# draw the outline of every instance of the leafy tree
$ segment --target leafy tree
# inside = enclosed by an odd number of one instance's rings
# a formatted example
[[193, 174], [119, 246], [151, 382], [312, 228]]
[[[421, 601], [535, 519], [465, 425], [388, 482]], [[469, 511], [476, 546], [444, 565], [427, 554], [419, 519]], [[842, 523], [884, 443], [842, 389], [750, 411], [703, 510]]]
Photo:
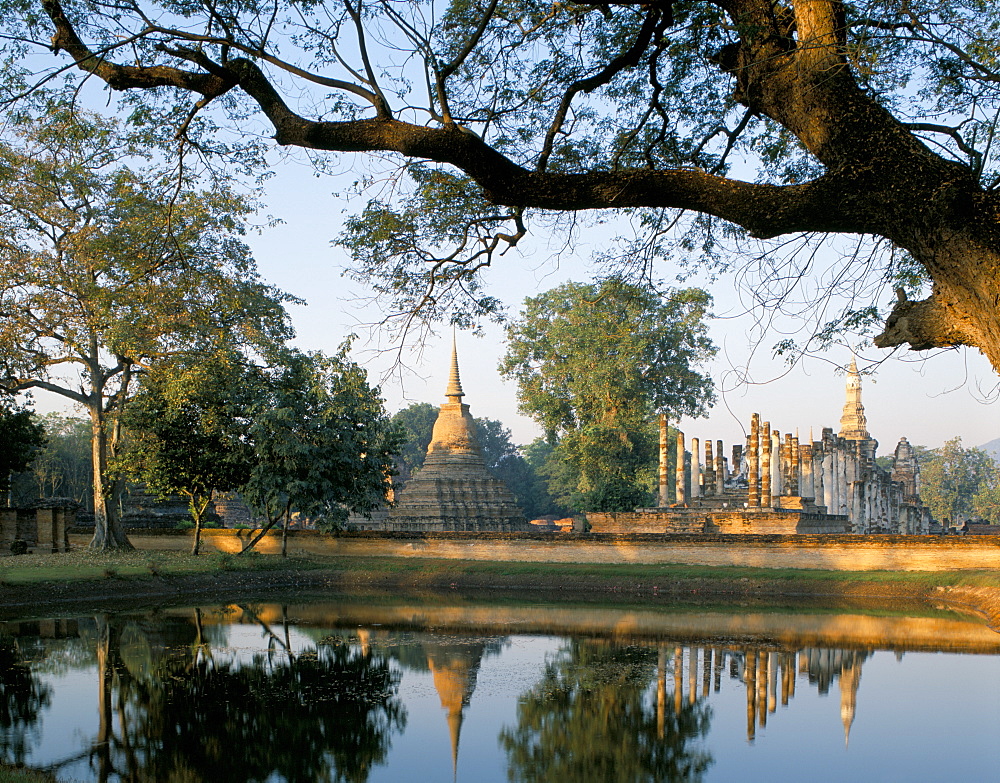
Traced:
[[711, 379], [698, 373], [695, 367], [715, 353], [704, 322], [711, 299], [700, 289], [678, 290], [664, 297], [616, 278], [593, 284], [569, 283], [526, 301], [522, 316], [508, 327], [508, 350], [500, 366], [501, 373], [517, 380], [520, 409], [541, 424], [565, 468], [549, 467], [550, 488], [561, 502], [581, 510], [622, 510], [649, 503], [658, 439], [652, 415], [663, 411], [674, 417], [702, 415], [714, 398]]
[[397, 460], [398, 474], [398, 482], [403, 485], [422, 465], [432, 436], [433, 428], [440, 408], [429, 403], [414, 403], [396, 412], [391, 418], [391, 424], [401, 432], [402, 442]]
[[993, 521], [999, 520], [991, 501], [1000, 483], [1000, 465], [987, 454], [976, 448], [965, 449], [959, 436], [946, 442], [941, 448], [925, 451], [920, 456], [922, 461], [920, 495], [936, 519], [955, 521], [969, 518], [977, 514]]
[[[731, 263], [714, 254], [729, 239], [852, 235], [859, 247], [844, 255], [842, 273], [867, 294], [839, 323], [885, 320], [880, 347], [976, 346], [1000, 371], [1000, 251], [998, 171], [997, 4], [975, 0], [876, 3], [841, 0], [701, 0], [605, 4], [494, 2], [307, 3], [229, 4], [222, 16], [215, 2], [125, 4], [104, 0], [5, 0], [2, 6], [7, 60], [52, 52], [50, 76], [69, 65], [130, 95], [133, 117], [160, 125], [206, 150], [233, 151], [233, 134], [244, 133], [253, 152], [262, 133], [247, 117], [255, 114], [271, 124], [276, 144], [323, 152], [404, 156], [408, 184], [386, 189], [396, 200], [370, 201], [345, 237], [361, 268], [385, 294], [434, 310], [466, 291], [477, 308], [496, 305], [477, 288], [479, 271], [517, 243], [536, 222], [548, 231], [553, 213], [627, 209], [640, 230], [619, 254], [641, 264], [682, 252], [743, 276], [754, 261]], [[761, 278], [781, 285], [806, 276], [813, 254], [806, 249], [777, 270], [778, 256], [754, 252]], [[12, 95], [40, 77], [23, 66], [8, 77]], [[900, 285], [899, 299], [885, 319], [885, 285]], [[923, 279], [932, 283], [927, 299], [909, 300]]]
[[134, 388], [135, 377], [145, 364], [209, 339], [239, 345], [267, 345], [289, 333], [280, 293], [259, 281], [249, 249], [240, 238], [253, 205], [220, 181], [209, 191], [198, 190], [189, 178], [142, 160], [136, 170], [119, 161], [138, 152], [136, 144], [112, 124], [56, 103], [36, 123], [17, 124], [15, 142], [0, 145], [0, 178], [13, 185], [2, 189], [0, 223], [0, 385], [12, 391], [39, 387], [81, 404], [90, 417], [95, 530], [91, 548], [130, 548], [118, 516], [122, 480], [109, 470], [121, 441], [120, 417]]
[[266, 389], [262, 375], [256, 368], [246, 367], [241, 356], [221, 351], [209, 356], [177, 358], [157, 364], [145, 376], [142, 388], [135, 396], [125, 414], [125, 422], [130, 433], [130, 445], [118, 461], [125, 471], [161, 496], [179, 494], [187, 498], [195, 527], [192, 554], [199, 554], [203, 518], [215, 492], [235, 490], [248, 482], [255, 456], [249, 439], [254, 407]]
[[[384, 503], [387, 484], [393, 473], [393, 457], [399, 449], [400, 435], [386, 414], [378, 390], [369, 387], [365, 371], [347, 358], [348, 343], [333, 357], [292, 352], [285, 355], [270, 382], [269, 392], [257, 400], [249, 434], [253, 447], [253, 465], [249, 478], [241, 490], [244, 498], [268, 518], [264, 528], [245, 545], [248, 550], [284, 516], [286, 530], [291, 510], [322, 519], [325, 525], [334, 527], [345, 521], [350, 512], [369, 513]], [[283, 534], [282, 553], [286, 549]]]
[[22, 496], [28, 495], [32, 498], [67, 497], [76, 501], [86, 508], [91, 508], [93, 497], [91, 461], [91, 427], [89, 421], [52, 412], [38, 417], [37, 421], [44, 427], [46, 442], [31, 465], [30, 472], [18, 477]]
[[12, 474], [22, 471], [31, 464], [46, 441], [43, 426], [36, 421], [30, 408], [7, 401], [4, 394], [0, 393], [0, 497], [11, 489]]

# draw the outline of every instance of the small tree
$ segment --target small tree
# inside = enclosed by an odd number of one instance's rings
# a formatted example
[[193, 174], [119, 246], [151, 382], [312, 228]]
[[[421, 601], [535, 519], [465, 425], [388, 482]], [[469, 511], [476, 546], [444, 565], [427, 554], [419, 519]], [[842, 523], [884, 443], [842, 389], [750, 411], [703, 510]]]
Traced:
[[927, 451], [922, 454], [920, 495], [936, 519], [956, 521], [979, 514], [989, 519], [996, 519], [991, 500], [1000, 481], [1000, 466], [985, 452], [977, 448], [964, 449], [960, 436], [947, 441], [941, 448]]
[[30, 465], [46, 442], [43, 426], [34, 417], [29, 407], [11, 402], [6, 395], [0, 394], [0, 497], [9, 492], [13, 474], [23, 471]]
[[252, 468], [242, 491], [244, 498], [267, 518], [265, 526], [243, 548], [248, 551], [283, 518], [282, 554], [286, 552], [287, 523], [293, 507], [303, 514], [322, 517], [326, 526], [338, 527], [351, 512], [369, 513], [385, 503], [386, 489], [394, 472], [393, 457], [399, 452], [401, 436], [386, 414], [378, 390], [369, 387], [365, 371], [347, 358], [348, 343], [334, 357], [294, 352], [285, 353], [273, 375], [268, 393], [258, 400], [249, 433], [254, 445]]
[[255, 368], [247, 367], [241, 356], [221, 350], [204, 357], [188, 356], [157, 364], [145, 378], [125, 417], [130, 434], [130, 445], [120, 461], [130, 476], [145, 483], [160, 496], [179, 494], [187, 498], [195, 527], [192, 554], [199, 554], [203, 518], [215, 492], [235, 490], [244, 484], [250, 476], [253, 453], [249, 440], [252, 410], [264, 391], [262, 374]]
[[699, 289], [676, 290], [663, 295], [613, 278], [594, 284], [569, 283], [527, 300], [521, 317], [508, 327], [508, 350], [499, 371], [517, 381], [520, 409], [541, 424], [564, 467], [549, 466], [550, 488], [560, 501], [580, 510], [623, 510], [648, 502], [658, 441], [652, 417], [659, 411], [674, 417], [702, 415], [714, 399], [712, 380], [697, 371], [697, 366], [715, 353], [704, 322], [711, 297]]

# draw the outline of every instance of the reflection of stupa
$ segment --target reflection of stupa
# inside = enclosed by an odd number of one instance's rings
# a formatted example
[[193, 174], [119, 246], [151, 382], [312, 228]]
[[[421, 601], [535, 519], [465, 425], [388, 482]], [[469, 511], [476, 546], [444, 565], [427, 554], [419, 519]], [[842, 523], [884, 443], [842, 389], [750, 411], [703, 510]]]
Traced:
[[456, 349], [453, 344], [451, 370], [446, 395], [447, 401], [441, 406], [424, 464], [396, 496], [397, 505], [390, 511], [387, 529], [417, 531], [510, 531], [527, 529], [526, 521], [512, 494], [503, 482], [489, 473], [474, 434], [474, 423], [467, 404], [461, 402], [464, 395], [460, 380]]
[[428, 648], [427, 661], [443, 709], [447, 710], [447, 719], [451, 744], [453, 767], [453, 773], [457, 779], [457, 769], [460, 735], [463, 718], [464, 708], [468, 706], [476, 685], [477, 677], [485, 646], [481, 644], [456, 647], [439, 645]]

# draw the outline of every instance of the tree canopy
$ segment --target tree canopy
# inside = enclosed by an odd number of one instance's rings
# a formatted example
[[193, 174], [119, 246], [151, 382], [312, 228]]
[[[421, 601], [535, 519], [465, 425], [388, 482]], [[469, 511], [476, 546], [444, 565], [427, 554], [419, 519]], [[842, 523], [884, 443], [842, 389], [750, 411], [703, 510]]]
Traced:
[[508, 327], [508, 349], [499, 370], [517, 381], [520, 410], [537, 420], [556, 449], [553, 457], [564, 465], [547, 467], [551, 489], [563, 503], [584, 510], [624, 510], [646, 503], [659, 438], [652, 417], [659, 412], [675, 418], [703, 415], [714, 400], [713, 381], [698, 372], [699, 365], [715, 353], [705, 321], [711, 300], [701, 289], [676, 290], [663, 294], [613, 278], [596, 284], [569, 283], [527, 300], [521, 316]]
[[[108, 0], [4, 0], [1, 4], [10, 101], [72, 69], [126, 93], [129, 116], [190, 142], [199, 153], [260, 152], [260, 137], [269, 133], [277, 145], [307, 149], [321, 167], [333, 160], [323, 152], [384, 156], [407, 177], [404, 184], [380, 190], [343, 236], [363, 275], [389, 296], [436, 313], [460, 295], [482, 310], [497, 305], [479, 286], [478, 272], [536, 227], [550, 231], [554, 214], [602, 210], [631, 211], [640, 234], [618, 254], [642, 267], [661, 257], [706, 256], [723, 271], [752, 264], [752, 258], [711, 255], [717, 242], [848, 234], [857, 240], [836, 277], [859, 294], [833, 326], [884, 322], [876, 345], [920, 350], [965, 345], [979, 348], [1000, 371], [1000, 192], [997, 188], [1000, 57], [996, 36], [1000, 7], [984, 0], [917, 0], [905, 3], [835, 0], [674, 0], [593, 4], [484, 0], [448, 2], [230, 2], [150, 0], [142, 5]], [[780, 286], [808, 275], [814, 255], [808, 252], [785, 258], [757, 254], [763, 275]]]
[[268, 390], [255, 401], [249, 435], [253, 448], [252, 468], [247, 482], [241, 489], [245, 499], [268, 518], [268, 524], [250, 546], [284, 514], [286, 522], [292, 509], [319, 521], [322, 529], [338, 528], [352, 513], [369, 514], [383, 505], [402, 438], [385, 411], [378, 389], [369, 386], [366, 371], [348, 358], [348, 343], [334, 357], [287, 351], [271, 370]]
[[980, 449], [963, 447], [961, 437], [948, 440], [940, 449], [920, 450], [921, 474], [920, 495], [924, 503], [930, 508], [934, 518], [943, 522], [955, 522], [980, 517], [994, 524], [1000, 523], [1000, 463]]
[[12, 474], [25, 470], [33, 461], [46, 442], [44, 427], [34, 419], [31, 408], [8, 401], [0, 392], [0, 495], [10, 490]]
[[91, 420], [95, 534], [92, 547], [129, 547], [117, 515], [121, 483], [108, 469], [122, 437], [118, 420], [135, 388], [136, 376], [151, 362], [200, 345], [210, 352], [220, 345], [259, 351], [280, 342], [292, 333], [282, 303], [290, 298], [258, 279], [254, 260], [242, 237], [254, 205], [221, 180], [209, 190], [198, 187], [197, 181], [148, 159], [137, 158], [138, 142], [118, 124], [74, 110], [66, 103], [55, 103], [39, 118], [15, 123], [12, 139], [0, 140], [0, 325], [0, 387], [13, 391], [36, 388], [52, 392], [83, 406]]
[[203, 518], [215, 492], [236, 490], [250, 478], [254, 454], [249, 435], [255, 407], [265, 388], [264, 375], [256, 367], [247, 367], [241, 356], [227, 351], [220, 351], [207, 356], [187, 355], [158, 363], [145, 375], [142, 387], [132, 400], [123, 420], [129, 432], [128, 448], [118, 460], [132, 478], [141, 481], [160, 496], [178, 494], [187, 498], [195, 528], [192, 553], [198, 555]]

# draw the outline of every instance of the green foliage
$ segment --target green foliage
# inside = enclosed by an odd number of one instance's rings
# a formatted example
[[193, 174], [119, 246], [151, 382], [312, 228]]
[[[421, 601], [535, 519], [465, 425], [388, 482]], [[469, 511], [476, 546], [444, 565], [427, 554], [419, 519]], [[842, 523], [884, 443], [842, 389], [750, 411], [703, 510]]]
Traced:
[[25, 470], [35, 459], [46, 443], [46, 439], [43, 426], [34, 419], [32, 411], [28, 407], [9, 402], [4, 394], [0, 391], [0, 493], [10, 490], [12, 474]]
[[196, 530], [200, 530], [204, 514], [214, 492], [234, 490], [243, 485], [250, 476], [253, 454], [249, 441], [251, 412], [265, 388], [263, 376], [256, 368], [248, 367], [240, 355], [220, 350], [209, 356], [188, 355], [160, 362], [147, 373], [124, 418], [131, 436], [130, 445], [118, 464], [134, 479], [143, 482], [161, 497], [177, 493], [187, 498]]
[[439, 408], [429, 403], [412, 403], [411, 405], [396, 412], [391, 418], [392, 425], [399, 430], [402, 440], [399, 454], [396, 461], [398, 473], [398, 482], [403, 485], [423, 463], [432, 435], [434, 423], [437, 419]]
[[518, 381], [520, 410], [532, 416], [544, 429], [555, 450], [544, 467], [552, 494], [563, 504], [578, 510], [625, 510], [650, 503], [658, 441], [653, 415], [662, 411], [675, 418], [702, 415], [715, 398], [711, 379], [697, 372], [697, 366], [715, 354], [704, 321], [711, 298], [699, 289], [677, 290], [661, 297], [650, 290], [612, 278], [595, 284], [570, 283], [526, 301], [522, 317], [508, 328], [509, 349], [500, 366], [501, 373]]
[[[56, 3], [39, 0], [6, 0], [1, 4], [5, 77], [0, 96], [21, 106], [31, 85], [102, 78], [123, 94], [121, 109], [154, 140], [180, 139], [183, 151], [243, 165], [259, 176], [265, 136], [305, 148], [320, 171], [344, 170], [340, 154], [372, 153], [374, 170], [358, 177], [362, 212], [348, 219], [339, 242], [354, 256], [356, 274], [393, 302], [394, 312], [467, 321], [477, 313], [498, 314], [498, 301], [484, 293], [480, 275], [530, 230], [568, 240], [590, 210], [629, 207], [635, 233], [606, 255], [624, 266], [692, 258], [716, 270], [734, 265], [719, 252], [739, 251], [743, 232], [721, 225], [724, 218], [747, 227], [754, 236], [822, 232], [888, 237], [901, 244], [928, 246], [929, 222], [897, 213], [923, 211], [922, 199], [894, 182], [901, 161], [919, 169], [936, 157], [987, 201], [998, 177], [998, 4], [978, 0], [835, 3], [836, 34], [802, 47], [791, 4], [700, 2], [594, 4], [407, 0], [363, 5], [318, 2], [226, 3], [224, 14], [214, 3], [153, 0], [141, 6], [104, 0]], [[884, 311], [884, 291], [897, 283], [912, 290], [926, 282], [930, 251], [912, 268], [879, 239], [845, 252], [844, 269], [802, 299], [837, 299], [837, 313], [813, 310], [821, 344], [849, 329], [868, 329]], [[809, 278], [809, 248], [795, 261], [764, 253], [739, 264], [768, 289], [757, 302], [789, 305], [790, 279]], [[830, 210], [872, 199], [834, 221], [815, 213], [829, 200]], [[915, 173], [912, 185], [922, 198], [940, 187]], [[52, 17], [72, 27], [59, 44], [52, 44]], [[67, 54], [66, 36], [80, 60], [76, 70], [54, 56]], [[822, 195], [813, 202], [803, 188], [780, 188], [817, 182]], [[780, 219], [774, 228], [753, 225], [764, 210]], [[261, 133], [256, 119], [266, 111], [277, 131]], [[731, 188], [754, 192], [748, 198], [721, 197]], [[832, 199], [823, 187], [834, 180], [844, 191]], [[900, 195], [873, 193], [880, 179]], [[246, 72], [269, 87], [250, 91]], [[562, 209], [575, 214], [560, 222], [551, 212]], [[779, 348], [792, 354], [801, 347], [787, 340]], [[737, 165], [741, 183], [724, 179]], [[942, 232], [953, 250], [954, 226]]]
[[321, 520], [321, 526], [333, 527], [344, 522], [350, 512], [369, 513], [384, 504], [388, 482], [394, 471], [393, 458], [399, 449], [400, 436], [386, 414], [378, 390], [368, 386], [366, 372], [347, 357], [348, 345], [344, 345], [335, 357], [287, 351], [272, 371], [268, 390], [255, 401], [253, 420], [247, 433], [253, 446], [253, 467], [241, 491], [246, 500], [272, 521], [293, 508], [301, 513]]
[[[251, 254], [242, 237], [255, 205], [222, 178], [207, 190], [185, 173], [157, 163], [155, 159], [135, 160], [140, 144], [117, 124], [55, 102], [40, 116], [23, 117], [12, 124], [13, 132], [0, 145], [0, 204], [0, 386], [12, 390], [44, 388], [84, 406], [91, 420], [95, 454], [94, 476], [95, 546], [124, 546], [128, 543], [116, 519], [121, 484], [109, 469], [121, 438], [118, 420], [134, 390], [136, 374], [146, 365], [200, 345], [205, 351], [220, 343], [261, 351], [291, 335], [282, 302], [289, 297], [259, 281]], [[139, 163], [133, 169], [121, 160]]]
[[918, 454], [921, 464], [920, 496], [937, 520], [954, 522], [978, 516], [995, 524], [1000, 522], [1000, 505], [997, 501], [1000, 494], [1000, 464], [980, 449], [963, 447], [961, 438], [957, 437], [946, 442], [941, 448], [923, 451]]
[[13, 492], [16, 500], [26, 503], [38, 498], [69, 497], [86, 509], [92, 510], [93, 494], [93, 483], [91, 465], [91, 425], [88, 420], [55, 413], [49, 413], [36, 417], [36, 422], [44, 428], [46, 441], [37, 454], [28, 471], [15, 477]]

